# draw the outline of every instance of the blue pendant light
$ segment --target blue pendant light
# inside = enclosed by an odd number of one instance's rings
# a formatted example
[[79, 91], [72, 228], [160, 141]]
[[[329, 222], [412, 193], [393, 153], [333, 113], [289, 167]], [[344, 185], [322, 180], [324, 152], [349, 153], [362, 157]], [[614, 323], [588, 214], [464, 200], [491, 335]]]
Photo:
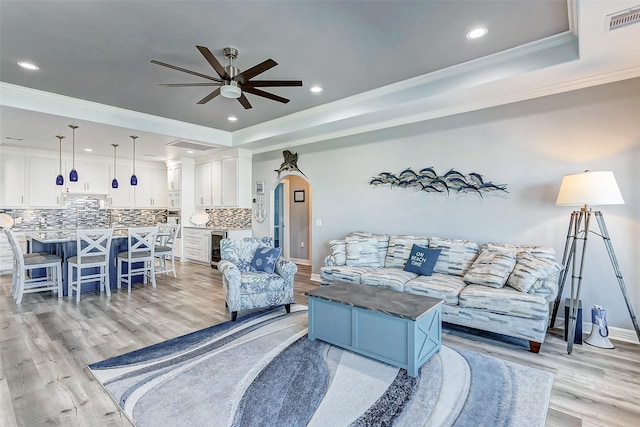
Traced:
[[116, 176], [117, 176], [116, 171], [116, 150], [119, 145], [120, 144], [111, 144], [114, 148], [114, 177], [112, 181], [111, 185], [113, 189], [117, 189], [118, 187], [118, 182]]
[[72, 168], [69, 175], [69, 180], [72, 182], [77, 182], [78, 180], [78, 174], [76, 170], [75, 169], [75, 130], [80, 126], [74, 125], [69, 125], [69, 126], [72, 130], [73, 134], [72, 159]]
[[61, 141], [66, 137], [62, 136], [58, 135], [59, 136], [55, 136], [59, 139], [59, 174], [56, 178], [56, 185], [59, 186], [63, 186], [64, 184], [64, 178], [61, 172], [62, 168], [61, 155]]
[[138, 182], [137, 175], [136, 177], [135, 170], [135, 146], [136, 140], [139, 136], [129, 136], [132, 138], [133, 142], [133, 173], [130, 179], [130, 182], [131, 186], [137, 186]]

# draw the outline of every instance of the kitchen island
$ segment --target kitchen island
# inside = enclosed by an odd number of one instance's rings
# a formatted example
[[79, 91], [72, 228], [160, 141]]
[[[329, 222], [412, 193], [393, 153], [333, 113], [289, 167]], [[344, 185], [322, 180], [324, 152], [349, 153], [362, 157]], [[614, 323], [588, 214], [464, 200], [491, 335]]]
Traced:
[[[76, 234], [75, 230], [53, 230], [51, 231], [44, 231], [30, 232], [26, 233], [28, 249], [29, 252], [45, 252], [55, 254], [61, 257], [63, 261], [63, 294], [68, 296], [67, 275], [68, 268], [67, 259], [77, 255], [77, 251]], [[128, 229], [114, 229], [109, 257], [109, 284], [111, 289], [116, 289], [118, 284], [117, 267], [117, 254], [128, 250]], [[82, 292], [95, 291], [99, 291], [100, 287], [98, 281], [92, 283], [82, 284]], [[142, 283], [143, 276], [138, 276], [133, 279], [135, 283]], [[45, 274], [44, 269], [40, 271], [34, 271], [35, 275]], [[94, 271], [90, 269], [85, 269], [86, 274], [92, 274]], [[159, 236], [168, 235], [168, 233], [158, 233]], [[127, 265], [125, 264], [123, 272], [126, 272]], [[99, 270], [96, 267], [95, 272]]]

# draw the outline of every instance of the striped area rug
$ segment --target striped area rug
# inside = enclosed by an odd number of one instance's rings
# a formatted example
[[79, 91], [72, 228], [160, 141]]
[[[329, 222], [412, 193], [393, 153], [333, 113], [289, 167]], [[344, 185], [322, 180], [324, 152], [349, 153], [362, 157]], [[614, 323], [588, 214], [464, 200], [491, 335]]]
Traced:
[[322, 342], [307, 340], [307, 307], [293, 304], [291, 314], [286, 314], [284, 309], [274, 309], [241, 317], [238, 322], [227, 322], [133, 352], [90, 365], [89, 369], [136, 426], [393, 426], [544, 426], [552, 382], [552, 374], [469, 351], [443, 346], [441, 352], [424, 364], [416, 378], [409, 377], [405, 371]]

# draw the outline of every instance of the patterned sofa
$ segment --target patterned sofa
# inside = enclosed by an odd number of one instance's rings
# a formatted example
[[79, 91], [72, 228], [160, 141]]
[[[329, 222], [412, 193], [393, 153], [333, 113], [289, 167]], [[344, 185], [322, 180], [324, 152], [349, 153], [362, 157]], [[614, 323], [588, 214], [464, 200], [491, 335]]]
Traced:
[[272, 237], [263, 238], [222, 239], [220, 244], [222, 260], [218, 264], [218, 269], [222, 276], [224, 298], [234, 322], [239, 311], [280, 305], [284, 305], [288, 313], [294, 297], [294, 280], [297, 269], [297, 264], [278, 256], [274, 267], [265, 271], [257, 271], [251, 265], [258, 248], [273, 248]]
[[[442, 321], [511, 336], [528, 340], [532, 352], [538, 353], [546, 334], [550, 303], [555, 299], [557, 292], [557, 276], [562, 267], [556, 261], [554, 248], [498, 243], [485, 243], [481, 247], [474, 241], [403, 235], [391, 235], [356, 232], [341, 240], [330, 240], [331, 255], [327, 256], [321, 269], [321, 284], [326, 285], [341, 282], [380, 287], [443, 299]], [[414, 245], [441, 250], [431, 275], [420, 275], [404, 270]]]

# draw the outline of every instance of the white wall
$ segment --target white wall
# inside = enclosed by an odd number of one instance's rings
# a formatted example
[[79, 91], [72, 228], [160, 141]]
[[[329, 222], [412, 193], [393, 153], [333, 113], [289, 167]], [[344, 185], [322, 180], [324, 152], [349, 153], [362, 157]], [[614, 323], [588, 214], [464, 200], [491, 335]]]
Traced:
[[[492, 241], [553, 246], [561, 260], [572, 207], [555, 207], [555, 199], [563, 175], [587, 170], [613, 170], [627, 204], [601, 207], [635, 312], [640, 314], [640, 189], [637, 184], [640, 180], [640, 78], [607, 85], [343, 139], [292, 148], [299, 155], [298, 166], [308, 177], [313, 190], [312, 220], [313, 228], [313, 273], [318, 273], [324, 257], [329, 253], [327, 242], [356, 230], [399, 234], [403, 233], [471, 239], [479, 242]], [[368, 185], [370, 178], [384, 171], [397, 173], [409, 166], [417, 170], [430, 166], [442, 174], [452, 167], [464, 173], [477, 172], [496, 184], [507, 184], [509, 193], [505, 195], [488, 195], [483, 198], [471, 194], [445, 196], [397, 188], [379, 188]], [[602, 239], [592, 234], [587, 253], [582, 298], [586, 316], [590, 315], [589, 307], [596, 303], [603, 305], [607, 312], [610, 325], [632, 330], [632, 325]], [[275, 172], [282, 160], [281, 151], [253, 155], [253, 179], [265, 181], [265, 207], [270, 205], [271, 191], [277, 181]], [[261, 224], [254, 223], [254, 233], [269, 235], [268, 220]], [[316, 220], [322, 220], [322, 227], [316, 226]], [[563, 295], [568, 295], [569, 281]]]

